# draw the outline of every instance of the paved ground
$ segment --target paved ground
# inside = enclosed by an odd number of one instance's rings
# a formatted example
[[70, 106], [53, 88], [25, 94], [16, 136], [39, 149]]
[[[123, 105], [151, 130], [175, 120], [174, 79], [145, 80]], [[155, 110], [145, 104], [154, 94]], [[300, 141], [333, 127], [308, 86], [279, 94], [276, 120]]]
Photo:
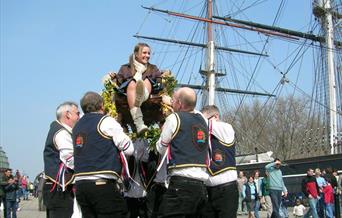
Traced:
[[[29, 200], [20, 202], [20, 206], [21, 210], [18, 212], [17, 213], [17, 218], [46, 218], [46, 216], [45, 211], [38, 211], [38, 199], [34, 198], [30, 196]], [[260, 211], [260, 218], [266, 218], [266, 214], [264, 211]], [[239, 215], [238, 218], [246, 218], [249, 216], [245, 215]], [[294, 217], [290, 215], [290, 217], [288, 218], [292, 218]], [[290, 207], [289, 212], [292, 211]], [[0, 217], [3, 217], [1, 213]]]
[[[28, 200], [23, 201], [23, 199], [20, 203], [20, 208], [22, 209], [18, 212], [17, 213], [17, 218], [46, 218], [46, 216], [45, 211], [38, 211], [38, 199], [34, 198], [31, 195]], [[3, 216], [3, 212], [1, 211], [0, 217], [2, 218]]]
[[[21, 201], [20, 204], [21, 209], [18, 213], [17, 211], [17, 218], [46, 218], [46, 216], [45, 211], [38, 211], [38, 199], [31, 197], [26, 201]], [[260, 218], [266, 218], [266, 212], [262, 211], [261, 210], [259, 214]], [[293, 218], [295, 216], [292, 216], [292, 208], [288, 208], [289, 214], [290, 215], [289, 218]], [[246, 218], [249, 216], [245, 215], [240, 215], [236, 218]], [[3, 217], [3, 216], [2, 212], [0, 215], [1, 218]]]

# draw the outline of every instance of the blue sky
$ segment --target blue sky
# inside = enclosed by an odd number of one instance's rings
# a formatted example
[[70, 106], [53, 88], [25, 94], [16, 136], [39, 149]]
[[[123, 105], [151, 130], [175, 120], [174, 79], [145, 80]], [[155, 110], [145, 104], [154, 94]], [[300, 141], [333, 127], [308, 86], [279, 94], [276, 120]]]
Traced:
[[[62, 101], [71, 100], [77, 102], [85, 92], [90, 90], [98, 92], [102, 90], [101, 77], [110, 70], [118, 70], [121, 64], [125, 63], [134, 46], [139, 41], [132, 37], [138, 30], [144, 22], [146, 11], [141, 9], [140, 4], [149, 5], [153, 2], [162, 2], [160, 1], [125, 1], [103, 0], [99, 1], [83, 0], [68, 1], [64, 0], [56, 1], [34, 0], [21, 1], [17, 0], [2, 0], [1, 5], [1, 56], [0, 69], [1, 73], [0, 114], [0, 144], [8, 156], [11, 168], [22, 170], [32, 178], [43, 169], [43, 160], [42, 153], [50, 122], [55, 119], [55, 109]], [[310, 13], [310, 2], [301, 0], [296, 8], [292, 2], [287, 5], [287, 10], [298, 16], [281, 16], [286, 27], [291, 27], [293, 22], [298, 22], [297, 29], [304, 26], [303, 21], [305, 13]], [[262, 21], [268, 9], [255, 12]], [[161, 29], [163, 26], [153, 26], [152, 29]]]

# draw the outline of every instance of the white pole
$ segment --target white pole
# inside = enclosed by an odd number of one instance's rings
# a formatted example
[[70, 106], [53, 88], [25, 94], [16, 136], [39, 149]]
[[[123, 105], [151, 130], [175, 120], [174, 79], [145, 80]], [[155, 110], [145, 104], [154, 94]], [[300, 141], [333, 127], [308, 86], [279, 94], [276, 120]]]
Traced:
[[[215, 103], [215, 46], [212, 28], [212, 23], [208, 21], [207, 26], [208, 41], [207, 44], [207, 52], [206, 73], [207, 77], [206, 80], [207, 90], [205, 90], [204, 95], [202, 100], [202, 104], [214, 105]], [[212, 19], [212, 6], [213, 0], [208, 0], [207, 3], [207, 15], [208, 19]]]
[[214, 41], [209, 41], [208, 44], [208, 66], [207, 71], [208, 79], [207, 77], [208, 83], [208, 93], [209, 91], [208, 98], [208, 105], [214, 105], [215, 103], [215, 79], [214, 53], [215, 48]]
[[329, 112], [328, 110], [329, 118], [329, 140], [331, 148], [331, 154], [336, 153], [335, 149], [337, 133], [337, 117], [336, 110], [337, 112], [336, 99], [336, 83], [335, 78], [334, 55], [334, 28], [332, 20], [331, 7], [330, 0], [326, 0], [324, 6], [325, 12], [325, 18], [323, 24], [326, 34], [325, 38], [326, 42], [327, 58], [327, 69], [328, 83], [329, 91], [328, 89], [329, 99]]

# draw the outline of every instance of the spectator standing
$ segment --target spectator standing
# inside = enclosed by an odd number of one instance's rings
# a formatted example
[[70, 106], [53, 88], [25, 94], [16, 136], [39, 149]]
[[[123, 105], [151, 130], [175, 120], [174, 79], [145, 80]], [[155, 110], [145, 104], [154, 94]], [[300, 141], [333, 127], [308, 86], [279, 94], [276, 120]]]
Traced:
[[209, 131], [211, 142], [211, 162], [208, 168], [210, 175], [206, 183], [208, 194], [208, 201], [205, 208], [205, 217], [212, 218], [236, 218], [238, 206], [238, 198], [237, 175], [235, 157], [235, 133], [233, 128], [230, 124], [220, 121], [220, 110], [214, 105], [204, 106], [201, 111], [205, 117], [209, 120]]
[[[341, 198], [342, 194], [342, 175], [341, 173], [338, 177], [338, 186], [337, 193], [338, 197], [336, 202], [334, 202], [338, 205], [340, 205], [342, 200]], [[336, 218], [340, 218], [340, 215], [336, 214]], [[342, 208], [339, 207], [337, 211], [339, 210], [341, 213], [340, 209]]]
[[73, 206], [74, 196], [71, 183], [73, 176], [72, 176], [74, 165], [72, 137], [72, 129], [77, 121], [79, 120], [79, 115], [78, 104], [71, 102], [64, 102], [57, 107], [56, 112], [56, 120], [51, 123], [47, 137], [44, 150], [44, 171], [46, 180], [43, 189], [43, 199], [46, 206], [47, 217], [52, 218], [70, 218], [73, 212]]
[[20, 211], [21, 210], [20, 205], [21, 197], [25, 196], [24, 195], [24, 194], [21, 188], [21, 182], [22, 176], [19, 170], [17, 169], [15, 173], [14, 179], [16, 180], [18, 185], [17, 196], [17, 202], [16, 200], [17, 207], [17, 211]]
[[307, 171], [307, 175], [302, 181], [302, 191], [307, 198], [308, 198], [308, 202], [310, 207], [309, 209], [305, 215], [305, 217], [309, 217], [311, 214], [313, 218], [318, 218], [317, 210], [316, 206], [318, 201], [319, 195], [319, 187], [317, 183], [316, 179], [313, 174], [315, 174], [314, 173], [313, 169], [309, 168]]
[[245, 176], [243, 171], [239, 171], [239, 175], [237, 181], [239, 194], [238, 207], [238, 215], [245, 213], [247, 214], [246, 209], [244, 205], [245, 203], [244, 198], [242, 192], [244, 184], [248, 183], [247, 182], [247, 178]]
[[[3, 189], [3, 183], [5, 183], [1, 180], [3, 180], [3, 175], [0, 176], [1, 181], [0, 182], [1, 182], [0, 189], [0, 207], [2, 203], [3, 205], [3, 209], [5, 207], [4, 202], [4, 200], [3, 200], [5, 196], [5, 193]], [[0, 216], [1, 218], [1, 214]]]
[[330, 167], [329, 166], [326, 170], [326, 174], [325, 178], [327, 182], [329, 182], [334, 190], [335, 196], [334, 194], [335, 200], [335, 204], [334, 208], [336, 217], [339, 218], [340, 216], [340, 205], [336, 203], [339, 203], [340, 202], [336, 199], [338, 198], [337, 191], [338, 186], [337, 181], [337, 180], [334, 174], [334, 170]]
[[339, 176], [338, 175], [337, 169], [333, 169], [333, 171], [332, 173], [336, 180], [336, 185], [334, 189], [334, 194], [335, 210], [335, 214], [336, 218], [340, 218], [341, 216], [340, 217], [341, 212], [340, 207], [340, 203], [341, 187], [341, 181]]
[[296, 202], [296, 206], [294, 206], [293, 210], [293, 214], [295, 217], [296, 218], [303, 218], [305, 213], [305, 206], [302, 204], [300, 199], [297, 199]]
[[271, 218], [272, 214], [272, 203], [269, 192], [269, 180], [268, 173], [266, 170], [265, 175], [265, 176], [262, 180], [261, 190], [262, 192], [262, 196], [267, 214], [267, 218]]
[[261, 195], [262, 197], [261, 186], [262, 182], [262, 178], [260, 178], [260, 174], [259, 170], [256, 170], [254, 173], [254, 180], [256, 187], [258, 195], [258, 196], [255, 200], [255, 210], [254, 212], [255, 218], [259, 218], [260, 201]]
[[258, 197], [257, 189], [254, 180], [253, 176], [252, 175], [248, 177], [248, 182], [245, 184], [244, 184], [242, 192], [243, 198], [245, 199], [249, 218], [254, 218], [255, 204], [255, 202]]
[[323, 193], [324, 198], [323, 198], [325, 205], [325, 212], [326, 218], [333, 218], [334, 216], [333, 212], [334, 210], [334, 191], [330, 183], [328, 181], [325, 186], [323, 188]]
[[12, 178], [12, 170], [10, 169], [5, 169], [4, 174], [1, 178], [2, 178], [1, 183], [1, 187], [3, 188], [4, 194], [2, 199], [3, 205], [4, 211], [3, 209], [4, 215], [5, 218], [7, 216], [7, 212], [6, 205], [7, 204], [6, 197], [6, 193], [5, 188], [8, 184], [9, 179], [10, 179], [11, 176]]
[[17, 182], [11, 174], [8, 179], [7, 184], [4, 189], [5, 190], [6, 200], [6, 218], [16, 218], [17, 206], [17, 194], [18, 186]]
[[75, 176], [76, 198], [81, 208], [82, 216], [86, 218], [95, 217], [126, 217], [127, 213], [127, 206], [117, 182], [121, 175], [122, 168], [126, 166], [125, 155], [132, 155], [134, 149], [133, 144], [129, 137], [124, 133], [122, 128], [118, 122], [113, 118], [104, 114], [103, 98], [98, 93], [92, 92], [87, 92], [82, 98], [80, 103], [84, 115], [77, 123], [73, 129], [74, 156], [75, 162]]
[[23, 196], [23, 200], [28, 200], [28, 180], [26, 176], [25, 175], [21, 177], [21, 183], [20, 181], [21, 186], [20, 189], [21, 187], [21, 192]]
[[41, 173], [38, 178], [38, 183], [36, 193], [38, 200], [38, 210], [41, 211], [45, 211], [46, 209], [46, 207], [43, 202], [43, 189], [45, 182], [45, 180], [44, 173]]
[[321, 170], [318, 168], [316, 168], [315, 171], [315, 175], [316, 181], [319, 187], [319, 199], [317, 205], [317, 210], [319, 217], [324, 217], [325, 206], [324, 201], [323, 187], [327, 185], [326, 179], [321, 176]]
[[282, 172], [280, 168], [281, 167], [281, 163], [280, 159], [276, 158], [273, 162], [266, 165], [265, 168], [268, 173], [269, 177], [269, 191], [272, 203], [272, 217], [279, 218], [281, 217], [279, 213], [279, 210], [281, 202], [282, 192], [286, 198], [287, 194], [287, 190], [283, 181], [282, 174]]
[[207, 200], [207, 191], [204, 182], [208, 180], [209, 176], [207, 172], [207, 167], [209, 151], [208, 140], [209, 137], [207, 121], [200, 112], [194, 110], [196, 105], [196, 94], [194, 90], [189, 88], [183, 87], [174, 92], [172, 99], [172, 107], [175, 112], [168, 116], [163, 126], [160, 138], [157, 142], [157, 150], [161, 155], [168, 154], [168, 175], [170, 178], [170, 183], [168, 188], [164, 195], [160, 206], [162, 217], [198, 217], [200, 212]]

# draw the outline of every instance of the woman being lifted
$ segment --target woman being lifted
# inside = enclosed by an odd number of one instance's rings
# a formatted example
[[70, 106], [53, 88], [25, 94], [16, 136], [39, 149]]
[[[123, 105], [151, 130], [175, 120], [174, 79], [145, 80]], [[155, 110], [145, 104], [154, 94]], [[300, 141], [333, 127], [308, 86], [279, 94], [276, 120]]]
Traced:
[[137, 130], [137, 133], [140, 134], [146, 131], [147, 127], [144, 123], [143, 119], [143, 115], [140, 107], [149, 97], [152, 91], [153, 92], [161, 89], [160, 85], [161, 77], [161, 73], [157, 67], [157, 66], [149, 63], [151, 52], [149, 45], [145, 43], [138, 43], [134, 48], [134, 52], [129, 58], [129, 63], [122, 65], [117, 75], [118, 82], [122, 84], [121, 87], [127, 96], [127, 100], [131, 115]]

